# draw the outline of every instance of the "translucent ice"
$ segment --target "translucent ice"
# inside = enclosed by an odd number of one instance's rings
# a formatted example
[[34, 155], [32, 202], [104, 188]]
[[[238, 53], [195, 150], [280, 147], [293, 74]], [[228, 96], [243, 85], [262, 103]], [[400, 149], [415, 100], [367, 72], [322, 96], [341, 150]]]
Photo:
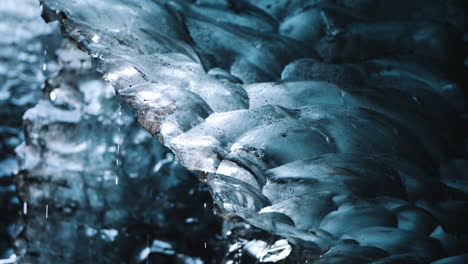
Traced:
[[[438, 168], [452, 158], [466, 159], [466, 131], [460, 114], [466, 112], [462, 92], [466, 50], [462, 38], [466, 28], [463, 10], [455, 2], [418, 1], [389, 4], [385, 1], [161, 1], [141, 1], [137, 3], [122, 0], [88, 1], [43, 0], [46, 20], [61, 20], [64, 33], [95, 58], [98, 69], [114, 87], [119, 95], [137, 111], [139, 121], [149, 132], [172, 150], [182, 165], [202, 172], [200, 179], [209, 185], [216, 204], [216, 212], [230, 221], [242, 220], [265, 233], [252, 231], [244, 245], [259, 259], [260, 237], [266, 233], [272, 241], [278, 237], [297, 251], [289, 254], [286, 244], [277, 245], [291, 263], [381, 263], [409, 261], [423, 263], [466, 252], [461, 246], [466, 238], [466, 211], [467, 191], [464, 184], [453, 184], [453, 177], [438, 174]], [[461, 235], [457, 239], [449, 240], [450, 233]], [[430, 236], [440, 226], [442, 231]]]

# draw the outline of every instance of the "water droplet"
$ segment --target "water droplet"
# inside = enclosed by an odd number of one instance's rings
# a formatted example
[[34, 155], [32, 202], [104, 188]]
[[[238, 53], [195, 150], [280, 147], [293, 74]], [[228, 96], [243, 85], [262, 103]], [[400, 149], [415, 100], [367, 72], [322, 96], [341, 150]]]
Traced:
[[119, 179], [117, 175], [115, 178], [115, 184], [118, 185]]
[[43, 67], [43, 71], [46, 71], [47, 70], [47, 66], [44, 62], [42, 69]]
[[46, 204], [45, 213], [45, 218], [48, 219], [48, 204]]
[[205, 203], [203, 205], [205, 209], [207, 206], [207, 204]]
[[55, 100], [57, 96], [54, 90], [52, 90], [49, 95], [50, 100], [53, 101]]
[[27, 215], [27, 206], [28, 208], [27, 202], [23, 202], [23, 214], [26, 215]]
[[204, 243], [204, 247], [206, 250], [207, 247], [207, 243], [205, 241]]

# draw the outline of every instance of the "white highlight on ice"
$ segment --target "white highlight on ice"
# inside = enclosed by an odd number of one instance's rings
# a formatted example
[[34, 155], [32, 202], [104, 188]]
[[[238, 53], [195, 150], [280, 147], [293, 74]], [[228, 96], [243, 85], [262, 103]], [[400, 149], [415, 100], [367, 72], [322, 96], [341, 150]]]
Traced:
[[165, 158], [159, 161], [158, 161], [153, 170], [156, 174], [162, 167], [162, 166], [171, 162], [174, 161], [174, 155], [170, 153], [168, 153]]
[[12, 254], [8, 259], [0, 259], [0, 264], [5, 264], [16, 263], [18, 260], [18, 256], [17, 258], [16, 254]]
[[156, 91], [141, 91], [137, 94], [145, 100], [155, 100], [161, 97], [162, 95], [162, 94]]
[[138, 260], [141, 261], [145, 260], [151, 252], [150, 248], [149, 247], [145, 247], [139, 254], [138, 256]]
[[126, 67], [119, 71], [115, 72], [108, 73], [105, 77], [109, 82], [116, 81], [119, 77], [123, 76], [127, 76], [126, 77], [134, 75], [138, 73], [138, 71], [133, 67]]
[[54, 90], [52, 90], [49, 95], [49, 97], [51, 101], [55, 101], [57, 96]]
[[117, 236], [120, 233], [115, 229], [101, 229], [100, 232], [102, 235], [101, 237], [106, 240], [109, 241], [114, 241]]
[[100, 39], [100, 36], [96, 34], [92, 37], [92, 41], [95, 43], [98, 43]]

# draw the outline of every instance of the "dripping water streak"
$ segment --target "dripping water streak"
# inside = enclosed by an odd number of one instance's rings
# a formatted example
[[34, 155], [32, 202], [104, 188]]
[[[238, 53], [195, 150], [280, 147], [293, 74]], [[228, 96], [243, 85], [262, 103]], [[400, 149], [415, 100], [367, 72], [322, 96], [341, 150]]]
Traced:
[[[120, 162], [119, 158], [120, 156], [120, 142], [121, 138], [120, 135], [121, 129], [120, 124], [121, 126], [122, 107], [121, 103], [119, 103], [118, 109], [118, 113], [117, 122], [116, 122], [118, 127], [117, 140], [116, 162], [117, 170]], [[119, 181], [118, 174], [115, 178], [115, 184], [118, 185]]]

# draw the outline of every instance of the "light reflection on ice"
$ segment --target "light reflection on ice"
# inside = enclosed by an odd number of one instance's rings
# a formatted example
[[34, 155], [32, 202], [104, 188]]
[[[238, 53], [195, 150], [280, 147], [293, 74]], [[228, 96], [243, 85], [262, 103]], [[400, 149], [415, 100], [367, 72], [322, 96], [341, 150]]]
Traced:
[[174, 161], [174, 155], [170, 153], [168, 153], [165, 158], [159, 161], [158, 161], [153, 170], [156, 174], [162, 167], [162, 166], [171, 162]]
[[52, 90], [49, 95], [51, 101], [55, 101], [57, 96], [54, 90]]
[[100, 39], [100, 36], [96, 34], [92, 37], [92, 41], [95, 43], [98, 43]]
[[12, 254], [8, 259], [0, 259], [0, 264], [5, 264], [16, 263], [18, 260], [18, 256], [17, 258], [16, 254]]
[[117, 236], [118, 236], [119, 232], [115, 229], [100, 229], [101, 237], [103, 240], [110, 241], [110, 242], [114, 241]]
[[121, 70], [116, 72], [112, 72], [108, 73], [105, 77], [108, 81], [112, 82], [117, 80], [122, 76], [126, 77], [134, 75], [138, 73], [138, 71], [133, 67], [126, 67]]

